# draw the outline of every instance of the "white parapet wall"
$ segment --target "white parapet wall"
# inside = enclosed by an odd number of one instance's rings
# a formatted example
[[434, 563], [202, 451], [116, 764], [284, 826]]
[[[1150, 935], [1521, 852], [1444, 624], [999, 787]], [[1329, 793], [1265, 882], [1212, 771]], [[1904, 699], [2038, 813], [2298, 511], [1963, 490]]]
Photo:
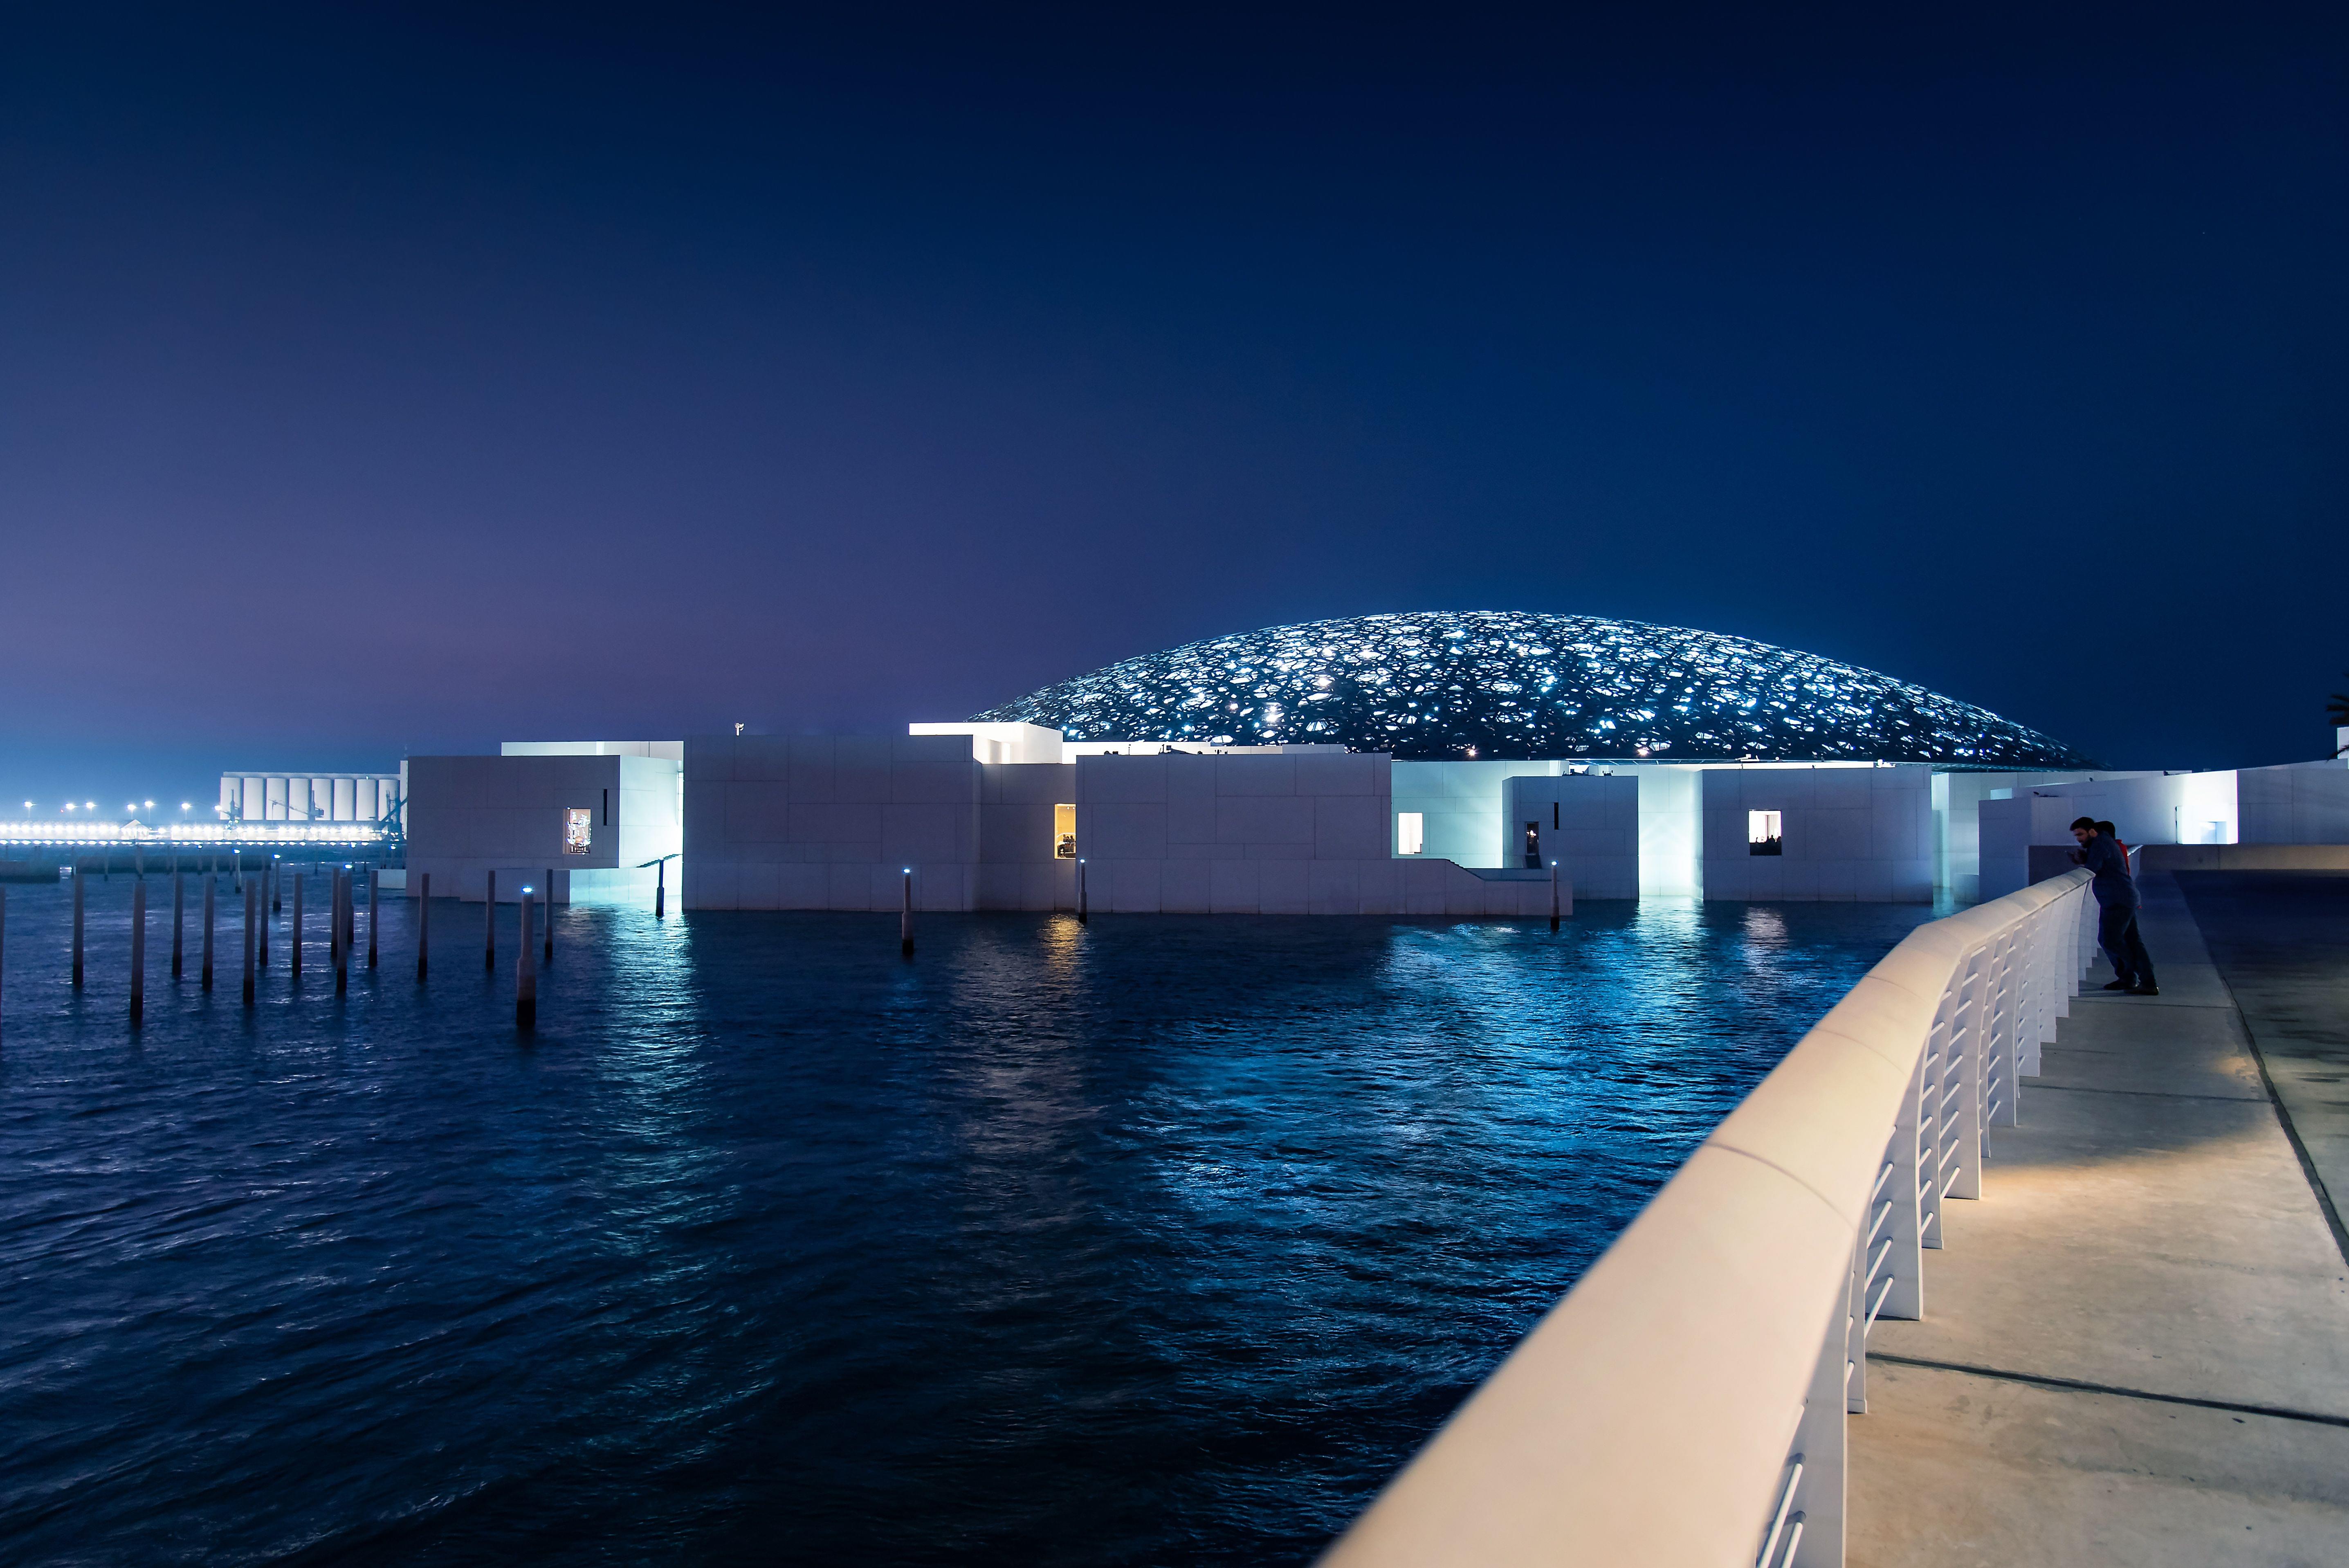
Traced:
[[1513, 777], [1505, 782], [1503, 823], [1505, 862], [1523, 868], [1546, 869], [1554, 860], [1583, 899], [1636, 899], [1640, 894], [1641, 780], [1630, 775], [1609, 776], [1586, 773]]
[[[1080, 753], [1067, 762], [986, 762], [979, 748], [1034, 738], [976, 733], [974, 726], [933, 726], [907, 738], [697, 736], [686, 742], [686, 838], [682, 900], [688, 909], [894, 910], [901, 906], [909, 872], [916, 908], [929, 910], [1079, 909], [1111, 913], [1377, 914], [1515, 918], [1548, 914], [1551, 879], [1540, 874], [1464, 868], [1443, 859], [1401, 862], [1389, 854], [1390, 758], [1330, 748], [1199, 752], [1135, 748]], [[1572, 882], [1561, 878], [1556, 898], [1562, 915], [1571, 911]]]
[[2029, 780], [1980, 800], [1975, 808], [1981, 896], [1992, 898], [2026, 885], [2031, 877], [2033, 848], [2071, 847], [2069, 824], [2082, 815], [2114, 822], [2119, 837], [2127, 843], [2155, 846], [2349, 845], [2349, 762], [2328, 759], [2255, 768], [2189, 773], [2111, 774], [2059, 782]]
[[1837, 1568], [1844, 1561], [1845, 1418], [1867, 1406], [1868, 1329], [1878, 1316], [1918, 1318], [1927, 1311], [1926, 1249], [1937, 1245], [1943, 1202], [1980, 1197], [1983, 1134], [2019, 1116], [2021, 1086], [2076, 990], [2086, 950], [2087, 873], [2077, 871], [1915, 930], [1842, 999], [1712, 1134], [1568, 1293], [1516, 1347], [1322, 1559], [1328, 1568], [1526, 1568], [1564, 1563], [1665, 1568]]
[[679, 852], [678, 760], [628, 752], [595, 753], [573, 749], [512, 753], [497, 756], [414, 757], [408, 762], [409, 784], [407, 894], [419, 897], [429, 873], [432, 897], [481, 900], [495, 871], [500, 901], [512, 901], [524, 883], [535, 887], [554, 872], [551, 895], [558, 903], [595, 896], [648, 895], [657, 873], [644, 864]]
[[[1700, 774], [1702, 807], [1702, 887], [1708, 900], [1843, 900], [1930, 903], [1934, 896], [1930, 766], [1909, 763], [1857, 767], [1759, 766], [1711, 768]], [[1776, 844], [1759, 842], [1762, 822], [1776, 823]]]

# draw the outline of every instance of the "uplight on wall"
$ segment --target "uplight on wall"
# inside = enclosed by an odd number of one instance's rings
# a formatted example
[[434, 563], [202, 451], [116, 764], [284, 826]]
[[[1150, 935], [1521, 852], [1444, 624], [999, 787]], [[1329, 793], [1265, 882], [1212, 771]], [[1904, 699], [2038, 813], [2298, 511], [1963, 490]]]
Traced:
[[1397, 854], [1413, 856], [1422, 854], [1423, 847], [1423, 814], [1413, 812], [1397, 814], [1396, 822]]
[[1755, 856], [1779, 856], [1783, 854], [1782, 815], [1779, 810], [1751, 810], [1749, 814], [1749, 854]]

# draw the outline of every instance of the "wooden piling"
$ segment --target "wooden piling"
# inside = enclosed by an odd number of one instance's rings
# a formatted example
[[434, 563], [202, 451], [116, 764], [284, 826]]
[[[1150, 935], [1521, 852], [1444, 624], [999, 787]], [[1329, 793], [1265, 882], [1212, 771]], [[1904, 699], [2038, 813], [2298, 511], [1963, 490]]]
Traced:
[[271, 915], [280, 914], [283, 910], [283, 867], [278, 857], [274, 855], [264, 871], [270, 886], [269, 902]]
[[[275, 864], [274, 857], [271, 861], [264, 863], [262, 872], [258, 901], [258, 910], [261, 917], [258, 930], [258, 964], [264, 970], [267, 969], [270, 960], [270, 939], [271, 924], [268, 915], [271, 889], [270, 867]], [[252, 880], [248, 879], [248, 889], [254, 886]]]
[[370, 861], [367, 867], [367, 884], [369, 894], [369, 932], [367, 967], [372, 970], [378, 967], [378, 938], [379, 886], [378, 866]]
[[143, 1020], [143, 983], [146, 924], [146, 886], [142, 878], [134, 884], [130, 949], [129, 1024], [134, 1029], [140, 1027]]
[[1558, 864], [1555, 859], [1550, 862], [1550, 897], [1549, 929], [1553, 933], [1559, 929], [1560, 918], [1560, 908]]
[[901, 920], [901, 953], [909, 956], [914, 952], [912, 874], [908, 867], [904, 874]]
[[657, 863], [657, 890], [655, 913], [657, 918], [665, 918], [665, 879], [666, 857]]
[[429, 965], [429, 917], [430, 906], [429, 872], [420, 873], [420, 884], [417, 904], [418, 937], [417, 960], [417, 977], [419, 982], [426, 981]]
[[201, 963], [201, 989], [208, 993], [212, 989], [214, 971], [214, 936], [216, 877], [208, 872], [203, 886], [202, 940]]
[[545, 870], [545, 880], [543, 884], [544, 909], [543, 960], [551, 963], [554, 954], [553, 888], [554, 871], [550, 867]]
[[485, 971], [493, 973], [496, 962], [494, 936], [495, 932], [496, 873], [493, 869], [487, 872], [485, 904]]
[[516, 967], [516, 1023], [518, 1030], [528, 1031], [534, 1028], [536, 1007], [536, 983], [532, 942], [533, 895], [526, 886], [522, 892], [519, 903], [519, 934]]
[[244, 885], [243, 1001], [247, 1007], [254, 1005], [255, 999], [255, 958], [257, 889], [249, 879]]
[[1089, 923], [1089, 909], [1087, 871], [1086, 860], [1080, 858], [1078, 867], [1078, 898], [1079, 905], [1078, 915], [1081, 925]]
[[289, 979], [298, 981], [301, 976], [304, 947], [305, 884], [305, 878], [304, 873], [296, 872], [294, 877], [294, 902], [293, 918], [289, 927]]
[[171, 976], [174, 981], [181, 979], [183, 974], [184, 878], [175, 866], [172, 873], [174, 887], [172, 948], [171, 952]]
[[73, 877], [72, 919], [71, 985], [78, 990], [84, 983], [85, 925], [85, 897], [82, 869], [77, 857]]
[[339, 870], [335, 874], [336, 888], [336, 928], [335, 963], [336, 989], [338, 994], [347, 991], [348, 960], [350, 945], [346, 916], [350, 895], [351, 877], [348, 872]]

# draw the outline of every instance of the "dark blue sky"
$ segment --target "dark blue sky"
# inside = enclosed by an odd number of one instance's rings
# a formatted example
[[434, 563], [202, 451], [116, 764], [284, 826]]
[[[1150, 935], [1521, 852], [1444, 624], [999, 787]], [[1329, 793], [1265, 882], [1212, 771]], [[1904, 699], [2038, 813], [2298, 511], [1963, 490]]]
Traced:
[[965, 16], [869, 9], [855, 30], [616, 12], [232, 7], [8, 22], [0, 47], [1, 799], [204, 792], [222, 765], [359, 766], [519, 737], [667, 736], [727, 725], [874, 730], [957, 717], [1123, 656], [1281, 621], [1397, 609], [1505, 607], [1605, 614], [1744, 634], [1872, 667], [1985, 705], [2119, 765], [2210, 766], [2316, 756], [2349, 650], [2349, 59], [2337, 12], [1952, 16], [1893, 33], [1866, 20], [1723, 21], [1651, 10], [1638, 28], [1452, 10], [1414, 18]]

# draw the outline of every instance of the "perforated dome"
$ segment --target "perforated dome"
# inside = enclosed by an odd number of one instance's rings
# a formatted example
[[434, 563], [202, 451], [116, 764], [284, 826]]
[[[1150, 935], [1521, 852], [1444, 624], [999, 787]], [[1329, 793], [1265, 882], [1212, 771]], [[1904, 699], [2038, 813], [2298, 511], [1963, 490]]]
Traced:
[[1423, 612], [1315, 621], [1209, 639], [1113, 664], [976, 715], [982, 722], [1022, 721], [1061, 729], [1069, 739], [1238, 744], [1329, 742], [1413, 759], [1605, 759], [1924, 762], [1971, 767], [2081, 768], [2095, 764], [2048, 737], [1984, 710], [1865, 669], [1741, 638], [1601, 618], [1513, 612]]

